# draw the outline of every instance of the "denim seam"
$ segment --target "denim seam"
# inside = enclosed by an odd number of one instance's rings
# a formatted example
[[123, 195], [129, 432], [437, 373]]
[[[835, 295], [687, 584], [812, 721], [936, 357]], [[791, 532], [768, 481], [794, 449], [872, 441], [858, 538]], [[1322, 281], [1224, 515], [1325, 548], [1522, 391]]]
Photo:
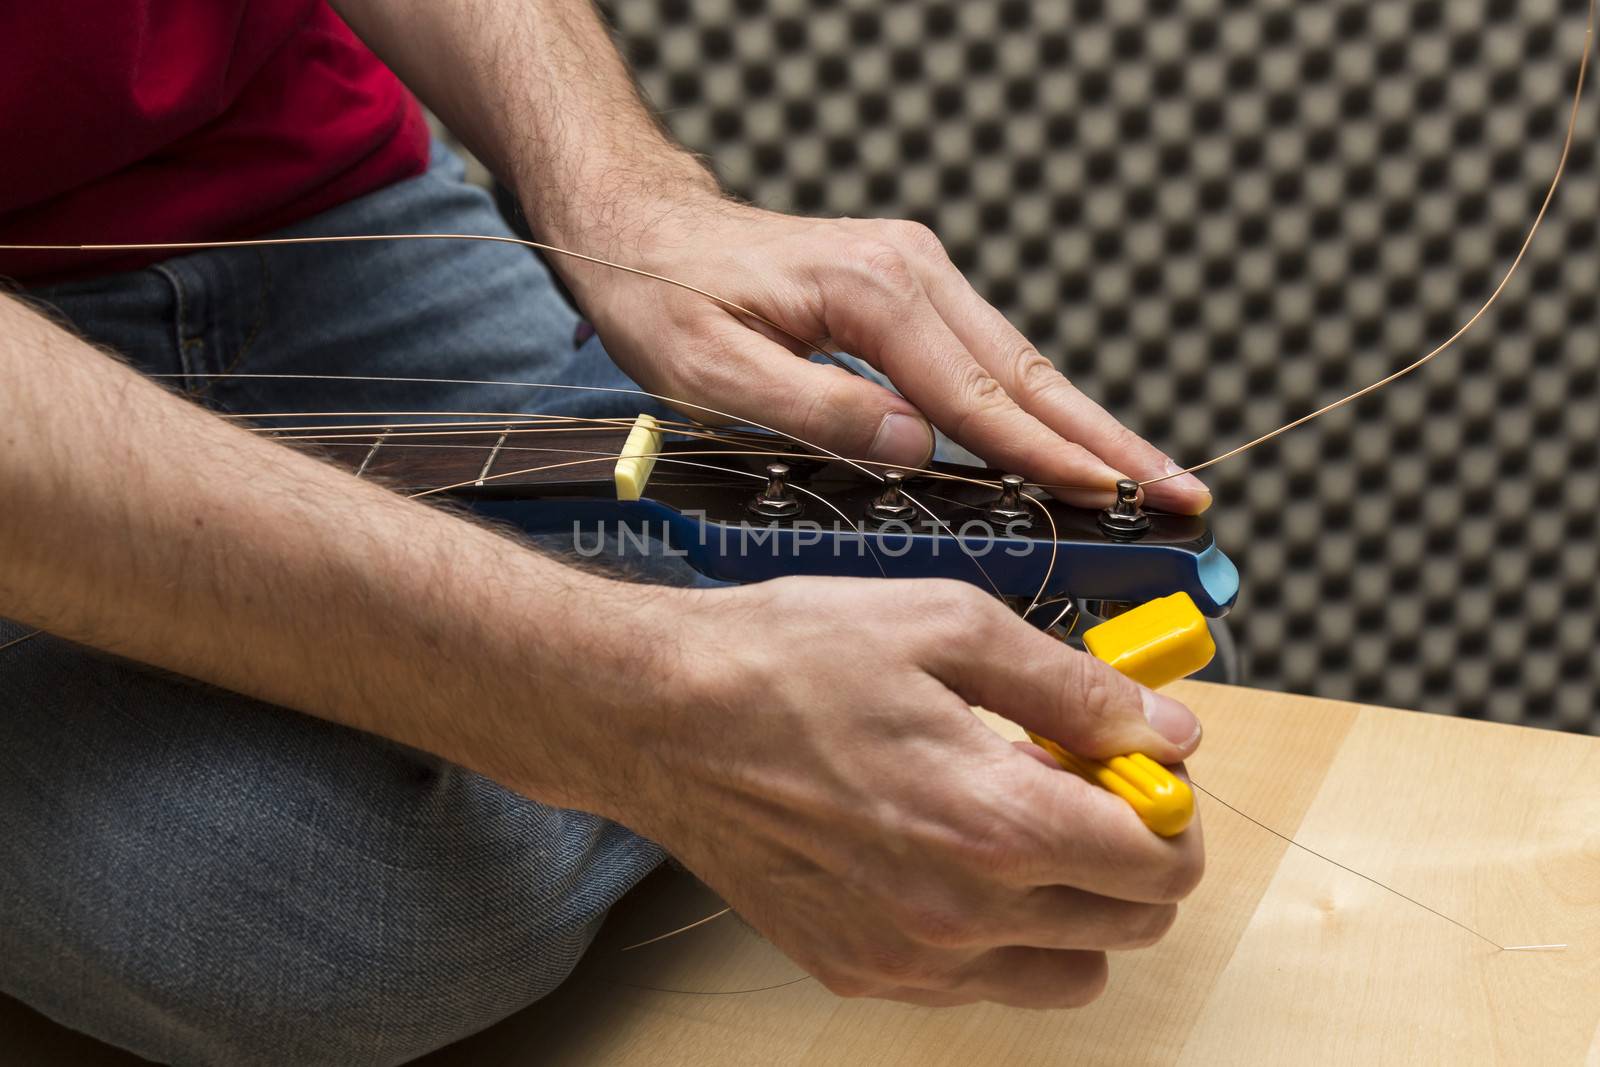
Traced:
[[[192, 397], [198, 397], [205, 392], [193, 375], [201, 372], [196, 371], [190, 356], [190, 349], [186, 339], [188, 321], [189, 297], [178, 271], [164, 262], [152, 265], [151, 270], [165, 279], [173, 290], [176, 306], [174, 317], [173, 338], [174, 350], [182, 370], [184, 391]], [[202, 338], [201, 345], [203, 351], [204, 343]]]
[[257, 298], [257, 313], [253, 324], [231, 360], [224, 366], [219, 368], [222, 374], [230, 374], [238, 372], [251, 348], [266, 327], [270, 303], [272, 280], [268, 257], [264, 250], [256, 248], [255, 253], [258, 262], [260, 277]]

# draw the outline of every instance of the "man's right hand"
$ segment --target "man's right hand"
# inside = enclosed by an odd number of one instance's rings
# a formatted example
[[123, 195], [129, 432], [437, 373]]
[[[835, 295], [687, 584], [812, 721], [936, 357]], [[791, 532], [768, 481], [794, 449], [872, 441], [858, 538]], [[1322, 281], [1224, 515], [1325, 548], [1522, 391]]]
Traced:
[[978, 703], [1083, 755], [1099, 758], [1136, 751], [1173, 764], [1195, 751], [1201, 728], [1188, 710], [1032, 628], [974, 587], [952, 582], [786, 579], [740, 589], [692, 592], [673, 639], [673, 678], [638, 717], [611, 780], [628, 786], [608, 799], [616, 818], [657, 839], [771, 940], [836, 993], [942, 1005], [986, 1000], [1031, 1007], [1076, 1006], [1095, 998], [1107, 978], [1106, 950], [1147, 946], [1162, 936], [1204, 868], [1199, 825], [1170, 840], [1152, 834], [1123, 801], [1054, 766], [1037, 748], [1009, 744], [983, 725], [968, 708]]

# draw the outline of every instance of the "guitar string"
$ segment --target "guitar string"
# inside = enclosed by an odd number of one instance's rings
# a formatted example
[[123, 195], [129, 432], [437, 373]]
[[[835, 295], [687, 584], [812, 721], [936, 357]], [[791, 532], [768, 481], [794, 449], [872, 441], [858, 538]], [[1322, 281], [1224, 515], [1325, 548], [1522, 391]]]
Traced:
[[[570, 449], [542, 449], [502, 444], [512, 434], [571, 431], [565, 428], [507, 428], [501, 423], [490, 423], [488, 429], [461, 432], [454, 428], [462, 424], [411, 424], [417, 426], [444, 426], [440, 429], [393, 433], [389, 428], [394, 424], [374, 423], [366, 429], [384, 429], [384, 444], [390, 447], [406, 447], [405, 443], [395, 444], [392, 438], [486, 435], [500, 434], [498, 448], [505, 451], [575, 452]], [[1036, 594], [1026, 607], [1019, 609], [1019, 615], [1026, 620], [1041, 604], [1040, 600], [1050, 583], [1057, 560], [1059, 533], [1054, 517], [1043, 502], [1024, 494], [1021, 498], [1041, 512], [1051, 529], [1052, 554]], [[371, 433], [297, 434], [294, 428], [253, 428], [269, 434], [276, 440], [326, 443], [357, 439], [365, 446]], [[906, 470], [927, 478], [960, 482], [999, 490], [1000, 483], [990, 479], [981, 479], [928, 468], [907, 468], [881, 461], [859, 460], [859, 463], [891, 469]], [[791, 453], [758, 450], [748, 445], [734, 452], [673, 453], [708, 455], [720, 454], [774, 458], [790, 458]], [[934, 494], [931, 498], [966, 510], [979, 511], [979, 506], [970, 502], [958, 501]], [[721, 435], [677, 429], [676, 434], [721, 442]], [[505, 478], [538, 473], [551, 468], [547, 466], [505, 473], [494, 477]], [[422, 444], [409, 447], [426, 448], [452, 447], [475, 449], [473, 445]], [[442, 492], [465, 487], [464, 483], [435, 487], [429, 493]], [[1070, 601], [1053, 622], [1044, 628], [1051, 629], [1071, 608]], [[477, 486], [494, 479], [480, 476], [469, 483]], [[591, 420], [632, 426], [625, 419], [617, 420]], [[585, 453], [617, 459], [621, 453]], [[732, 443], [739, 444], [763, 439], [756, 435]], [[658, 456], [667, 454], [658, 452], [643, 455]]]
[[[410, 498], [415, 499], [491, 481], [529, 475], [567, 466], [590, 465], [620, 459], [620, 453], [592, 452], [594, 458], [563, 462], [490, 475], [409, 494]], [[1029, 605], [1019, 613], [1025, 618], [1035, 609], [1053, 577], [1059, 554], [1059, 533], [1054, 517], [1043, 503], [1023, 494], [1021, 499], [1037, 507], [1051, 528], [1050, 552], [1040, 586]], [[765, 482], [765, 476], [754, 472], [732, 471], [703, 464], [688, 463], [677, 458], [686, 455], [750, 455], [783, 456], [788, 453], [764, 453], [741, 450], [732, 452], [722, 451], [693, 451], [668, 454], [660, 452], [642, 454], [656, 457], [659, 462], [669, 462], [738, 474]], [[950, 532], [967, 557], [991, 584], [997, 597], [1004, 599], [993, 581], [979, 563], [976, 556], [954, 532], [928, 508], [923, 509]], [[791, 486], [822, 502], [839, 515], [846, 525], [854, 530], [854, 523], [842, 510], [812, 490], [799, 485]], [[555, 451], [571, 454], [580, 450], [541, 449], [519, 446], [520, 451]], [[878, 532], [878, 539], [888, 536], [902, 536], [901, 531]], [[946, 478], [988, 484], [978, 480], [945, 474]], [[871, 542], [863, 532], [862, 543], [872, 552]], [[914, 500], [903, 488], [900, 493], [908, 500]], [[877, 560], [879, 571], [883, 572], [882, 562]]]
[[[575, 432], [571, 427], [550, 427], [506, 428], [503, 422], [459, 424], [427, 423], [408, 424], [415, 427], [437, 427], [384, 434], [384, 447], [402, 447], [394, 443], [394, 438], [418, 438], [484, 436]], [[333, 442], [370, 442], [376, 429], [387, 431], [392, 427], [405, 424], [375, 423], [364, 426], [340, 426], [335, 428], [362, 431], [348, 433], [298, 432], [303, 429], [318, 430], [322, 427], [250, 427], [253, 431], [278, 441]], [[772, 437], [762, 435], [729, 440], [719, 433], [690, 430], [671, 430], [674, 434], [721, 443], [746, 446], [717, 454], [771, 458], [811, 458], [808, 454], [753, 448], [756, 443], [771, 443]], [[1002, 488], [999, 481], [956, 474], [948, 471], [864, 459], [855, 461], [864, 465], [905, 472], [921, 478], [959, 482], [992, 489]], [[929, 498], [970, 510], [980, 510], [979, 504], [933, 495]], [[562, 449], [536, 449], [507, 445], [503, 451], [577, 451]], [[418, 448], [437, 448], [452, 447], [447, 443], [414, 445]], [[623, 418], [615, 423], [618, 428], [629, 428], [634, 423]], [[621, 453], [592, 452], [597, 456], [621, 457]], [[437, 486], [431, 492], [440, 492], [460, 486]], [[1095, 492], [1092, 487], [1059, 487]], [[464, 444], [455, 447], [474, 449], [482, 446]], [[462, 424], [475, 427], [467, 430], [455, 429]], [[612, 421], [575, 419], [579, 422]], [[640, 453], [644, 455], [663, 455], [667, 453]]]
[[[492, 481], [531, 475], [563, 467], [589, 465], [619, 459], [622, 453], [586, 452], [594, 458], [550, 464], [478, 477], [409, 494], [412, 500]], [[1053, 577], [1059, 554], [1059, 532], [1054, 517], [1043, 503], [1025, 494], [1019, 498], [1039, 510], [1051, 528], [1050, 552], [1039, 588], [1026, 608], [1021, 609], [1020, 616], [1026, 618], [1037, 608]], [[735, 451], [647, 452], [640, 454], [660, 461], [679, 462], [675, 457], [690, 455], [710, 456], [719, 455], [787, 457], [785, 452], [762, 452], [744, 449]], [[988, 581], [997, 597], [1005, 599], [966, 542], [928, 507], [918, 504], [932, 518], [954, 537], [957, 545]], [[929, 472], [943, 478], [985, 485], [992, 483], [941, 472]], [[582, 450], [560, 449], [542, 449], [519, 445], [519, 451], [546, 451], [576, 454]], [[739, 474], [765, 482], [765, 476], [751, 472], [732, 471], [700, 464], [710, 469]], [[846, 525], [854, 529], [854, 524], [845, 513], [830, 502], [823, 501], [843, 519]], [[795, 484], [791, 486], [819, 500], [824, 500], [819, 494]], [[879, 531], [879, 536], [902, 536], [901, 530]], [[915, 504], [917, 500], [902, 488], [901, 495]], [[863, 536], [863, 542], [871, 552], [870, 542]]]
[[[542, 449], [519, 446], [520, 451], [550, 451], [565, 454], [583, 454], [587, 458], [553, 463], [474, 479], [406, 494], [408, 499], [418, 499], [455, 489], [495, 480], [527, 475], [564, 467], [590, 465], [619, 460], [623, 454], [565, 449]], [[724, 474], [736, 474], [762, 481], [766, 480], [764, 475], [681, 459], [685, 455], [748, 455], [748, 452], [696, 452], [670, 454], [654, 453], [657, 462], [705, 469]], [[793, 485], [791, 487], [815, 499], [836, 513], [846, 524], [850, 522], [844, 511], [821, 495], [805, 486]], [[888, 575], [876, 553], [864, 539], [863, 544], [872, 554], [876, 565], [886, 579]]]
[[[1478, 930], [1406, 893], [1304, 844], [1248, 814], [1190, 778], [1190, 784], [1234, 814], [1287, 844], [1339, 869], [1355, 876], [1451, 924], [1502, 952], [1559, 951], [1569, 948], [1568, 944], [1503, 945]], [[759, 993], [794, 985], [813, 977], [805, 975], [777, 984], [733, 990], [700, 990], [635, 983], [600, 975], [587, 977], [609, 984], [663, 993], [694, 996], [723, 996]], [[625, 946], [616, 951], [616, 956], [682, 935], [732, 913], [732, 906], [726, 906], [714, 913], [669, 931]]]
[[40, 636], [44, 631], [42, 629], [35, 629], [0, 645], [0, 653]]
[[1569, 947], [1565, 944], [1527, 945], [1511, 946], [1503, 945], [1463, 922], [1385, 883], [1305, 845], [1246, 813], [1202, 786], [1191, 778], [1189, 783], [1235, 814], [1296, 848], [1360, 878], [1454, 925], [1502, 951], [1560, 950]]
[[[524, 424], [591, 424], [597, 427], [611, 426], [629, 428], [635, 424], [637, 418], [560, 415], [519, 412], [495, 412], [434, 410], [420, 411], [372, 409], [359, 411], [250, 413], [242, 414], [227, 412], [217, 413], [219, 417], [229, 420], [248, 420], [292, 418], [345, 418], [365, 416], [386, 419], [376, 423], [315, 423], [290, 426], [246, 426], [255, 433], [330, 430], [385, 430], [412, 427], [434, 428], [456, 426], [485, 427], [501, 427]], [[770, 443], [774, 436], [754, 431], [741, 431], [695, 422], [652, 416], [656, 425], [677, 432], [713, 433], [727, 440], [746, 440], [758, 443]], [[433, 421], [409, 423], [389, 422], [396, 417], [429, 416]], [[438, 422], [444, 418], [465, 420], [454, 422]]]
[[[619, 453], [588, 451], [580, 453], [598, 458], [565, 464], [556, 464], [499, 473], [492, 476], [481, 474], [473, 479], [431, 488], [413, 496], [427, 496], [472, 486], [477, 487], [492, 481], [530, 475], [565, 466], [577, 466], [621, 458]], [[1025, 493], [1019, 498], [1040, 511], [1051, 529], [1050, 555], [1039, 587], [1027, 606], [1018, 611], [1025, 620], [1036, 610], [1053, 577], [1059, 554], [1059, 531], [1054, 517], [1044, 503]], [[906, 468], [884, 462], [861, 460], [855, 462], [890, 469], [909, 470], [930, 478], [963, 482], [995, 489], [1000, 488], [1000, 483], [926, 468]], [[268, 432], [278, 441], [310, 441], [322, 443], [358, 438], [364, 447], [371, 433], [295, 435], [292, 428], [272, 428]], [[784, 459], [793, 456], [788, 452], [766, 451], [746, 447], [731, 451], [678, 452], [671, 455], [733, 455]], [[562, 432], [566, 430], [541, 427], [524, 430], [502, 429], [497, 425], [491, 429], [467, 431], [468, 434], [492, 435], [498, 432], [502, 441], [512, 433]], [[423, 436], [428, 437], [457, 435], [458, 431], [448, 427], [438, 430], [389, 433], [385, 427], [385, 444], [391, 443], [393, 437]], [[961, 538], [955, 542], [989, 582], [995, 594], [1000, 597], [999, 589]], [[540, 451], [579, 454], [580, 450], [551, 448], [544, 449], [510, 445], [508, 451]], [[929, 508], [922, 506], [927, 514], [954, 536], [954, 531]], [[679, 435], [717, 440], [716, 436], [679, 430]], [[660, 458], [668, 453], [656, 452], [640, 454]], [[976, 511], [977, 505], [952, 501]], [[902, 487], [901, 493], [906, 499], [917, 503]], [[853, 523], [839, 510], [840, 516], [853, 527]], [[760, 479], [761, 475], [736, 472]], [[444, 447], [436, 445], [419, 445], [413, 447]]]
[[207, 241], [59, 244], [0, 244], [0, 251], [110, 252], [115, 251], [189, 251], [411, 240], [472, 241], [515, 245], [559, 255], [671, 285], [701, 296], [728, 310], [769, 327], [812, 353], [822, 356], [848, 373], [861, 378], [862, 374], [820, 343], [805, 339], [770, 319], [732, 300], [674, 277], [533, 240], [500, 235], [442, 233], [328, 235]]
[[[403, 376], [220, 372], [216, 373], [165, 373], [148, 375], [157, 379], [223, 379], [367, 382], [472, 385], [590, 392], [648, 397], [670, 406], [690, 408], [773, 433], [850, 466], [881, 482], [884, 476], [870, 470], [860, 462], [770, 426], [698, 403], [670, 397], [638, 388], [497, 380]], [[902, 489], [904, 498], [929, 518], [942, 530], [954, 536], [948, 525], [914, 496]], [[970, 558], [993, 592], [1000, 596], [998, 586], [961, 540], [955, 537], [955, 544]]]
[[1140, 481], [1139, 485], [1144, 488], [1189, 474], [1197, 473], [1254, 448], [1313, 420], [1363, 398], [1423, 367], [1449, 348], [1484, 316], [1505, 289], [1525, 257], [1554, 199], [1567, 164], [1575, 133], [1587, 68], [1591, 58], [1596, 1], [1590, 0], [1585, 27], [1584, 45], [1576, 79], [1565, 137], [1554, 173], [1542, 202], [1517, 252], [1503, 276], [1484, 302], [1457, 330], [1431, 351], [1411, 363], [1368, 385], [1281, 426], [1198, 464], [1158, 477]]
[[[472, 419], [477, 421], [397, 423], [393, 422], [308, 424], [289, 426], [249, 426], [250, 431], [265, 435], [343, 431], [371, 431], [421, 427], [447, 434], [455, 427], [485, 428], [490, 431], [506, 428], [508, 423], [524, 420], [541, 424], [591, 424], [597, 427], [632, 428], [636, 419], [625, 417], [564, 416], [522, 412], [366, 409], [357, 411], [313, 411], [218, 413], [223, 419], [252, 421], [261, 419], [373, 417], [387, 419], [394, 417], [423, 416]], [[771, 444], [775, 434], [752, 431], [733, 431], [703, 423], [654, 417], [658, 426], [683, 434], [740, 443]], [[919, 476], [963, 480], [998, 490], [999, 480], [966, 478], [928, 467], [856, 458], [847, 463], [898, 470]], [[1113, 491], [1107, 487], [1076, 484], [1027, 482], [1027, 488], [1056, 489], [1110, 497]], [[779, 435], [804, 448], [817, 447], [790, 435]], [[541, 383], [510, 383], [542, 388]], [[811, 458], [834, 457], [824, 452]], [[340, 381], [340, 376], [318, 376]], [[518, 427], [511, 432], [524, 432]]]
[[[1567, 943], [1517, 945], [1503, 945], [1478, 930], [1406, 893], [1306, 845], [1248, 814], [1190, 778], [1189, 784], [1234, 814], [1290, 846], [1357, 877], [1445, 921], [1502, 952], [1562, 951], [1569, 947]], [[661, 986], [614, 979], [607, 975], [588, 975], [589, 979], [607, 984], [669, 994], [693, 996], [727, 996], [759, 993], [788, 987], [813, 978], [806, 974], [781, 983], [733, 990], [708, 990]], [[730, 905], [695, 921], [616, 950], [615, 956], [677, 937], [734, 912]]]
[[[621, 459], [621, 452], [610, 452], [553, 448], [548, 449], [525, 446], [511, 446], [504, 451], [549, 452], [564, 454], [582, 454], [593, 458], [548, 464], [490, 475], [481, 473], [478, 477], [410, 494], [412, 498], [424, 497], [469, 486], [478, 487], [490, 481], [526, 476], [564, 467], [589, 465]], [[1018, 611], [1021, 618], [1027, 619], [1038, 606], [1053, 577], [1059, 554], [1059, 530], [1054, 517], [1043, 502], [1024, 494], [1019, 498], [1038, 509], [1050, 527], [1050, 554], [1038, 589], [1028, 605]], [[682, 462], [674, 458], [686, 455], [712, 456], [717, 455], [752, 456], [786, 458], [791, 454], [784, 452], [759, 451], [746, 448], [733, 451], [654, 452], [640, 453], [664, 462]], [[931, 477], [996, 488], [999, 483], [932, 470], [925, 472]], [[808, 488], [796, 485], [791, 486], [821, 501], [838, 514], [847, 526], [854, 530], [854, 524], [843, 511]], [[692, 466], [702, 466], [709, 470], [764, 480], [764, 475], [701, 464], [682, 464]], [[958, 536], [957, 542], [969, 559], [988, 578], [972, 552]], [[877, 531], [878, 538], [902, 536], [911, 532], [908, 527], [906, 531], [888, 529]], [[863, 545], [872, 553], [880, 571], [887, 575], [863, 530]], [[1072, 606], [1070, 600], [1050, 627], [1065, 616]], [[948, 530], [948, 526], [928, 509], [928, 514]], [[959, 505], [976, 510], [976, 505], [954, 502]], [[420, 448], [442, 447], [438, 445], [415, 445]], [[287, 437], [283, 440], [303, 440], [308, 438]], [[912, 499], [902, 488], [902, 493], [908, 500]], [[361, 447], [365, 447], [366, 441], [361, 441]], [[458, 446], [469, 449], [474, 446]], [[893, 467], [885, 463], [877, 465]], [[1001, 596], [996, 587], [995, 594]]]
[[[508, 425], [507, 421], [452, 423], [376, 423], [361, 425], [249, 427], [255, 433], [281, 441], [325, 442], [347, 440], [371, 441], [375, 431], [381, 430], [384, 447], [392, 446], [395, 438], [416, 438], [531, 435], [538, 434], [569, 434], [587, 429], [630, 430], [636, 423], [631, 419], [552, 418], [559, 425], [543, 422], [527, 425]], [[701, 429], [679, 429], [657, 423], [657, 427], [668, 433], [735, 446], [743, 446], [753, 454], [778, 455], [796, 458], [797, 454], [790, 452], [754, 452], [756, 443], [771, 445], [774, 438], [738, 437]]]

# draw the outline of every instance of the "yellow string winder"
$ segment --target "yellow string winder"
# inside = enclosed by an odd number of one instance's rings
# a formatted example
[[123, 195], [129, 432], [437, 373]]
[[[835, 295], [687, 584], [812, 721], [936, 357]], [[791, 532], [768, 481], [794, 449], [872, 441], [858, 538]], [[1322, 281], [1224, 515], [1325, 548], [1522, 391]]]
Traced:
[[[1216, 650], [1204, 617], [1188, 594], [1180, 592], [1148, 602], [1089, 629], [1082, 636], [1086, 650], [1136, 682], [1154, 689], [1198, 671], [1210, 661]], [[1049, 753], [1064, 768], [1124, 799], [1153, 833], [1170, 837], [1182, 832], [1193, 819], [1194, 801], [1192, 789], [1169, 769], [1139, 752], [1102, 762], [1083, 758], [1066, 751], [1059, 744], [1029, 731], [1030, 739]]]

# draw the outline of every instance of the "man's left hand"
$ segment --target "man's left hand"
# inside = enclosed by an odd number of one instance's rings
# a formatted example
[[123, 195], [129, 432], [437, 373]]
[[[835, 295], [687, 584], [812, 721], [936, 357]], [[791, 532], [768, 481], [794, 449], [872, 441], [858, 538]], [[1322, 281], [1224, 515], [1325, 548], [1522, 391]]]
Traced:
[[[842, 455], [916, 467], [929, 460], [933, 444], [930, 422], [999, 469], [1024, 475], [1069, 501], [1094, 506], [1106, 503], [1118, 477], [1148, 479], [1173, 473], [1179, 466], [1084, 395], [966, 282], [930, 229], [909, 221], [799, 218], [707, 197], [661, 210], [609, 252], [629, 263], [694, 285], [757, 312], [800, 338], [861, 357], [889, 377], [903, 397], [834, 366], [801, 358], [811, 353], [793, 339], [694, 293], [649, 279], [567, 262], [561, 264], [615, 360], [648, 390], [777, 430]], [[1192, 474], [1150, 487], [1148, 497], [1157, 508], [1198, 514], [1210, 504], [1210, 493]], [[697, 418], [715, 420], [703, 409], [685, 408]]]

